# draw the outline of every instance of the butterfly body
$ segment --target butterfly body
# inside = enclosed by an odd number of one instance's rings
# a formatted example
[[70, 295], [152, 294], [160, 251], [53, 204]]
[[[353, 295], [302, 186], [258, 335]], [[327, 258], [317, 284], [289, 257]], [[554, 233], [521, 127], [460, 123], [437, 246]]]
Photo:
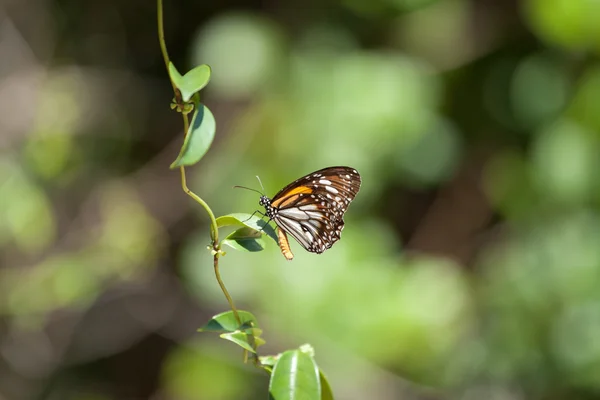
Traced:
[[[294, 237], [307, 251], [320, 254], [331, 247], [339, 239], [344, 225], [343, 216], [351, 202], [359, 191], [361, 183], [360, 175], [355, 169], [348, 167], [329, 167], [314, 172], [303, 177], [286, 186], [271, 199], [264, 195], [260, 197], [259, 204], [264, 207], [266, 216], [275, 222], [280, 230]], [[290, 255], [289, 244], [285, 243], [286, 250]], [[286, 253], [282, 246], [282, 250], [287, 259], [291, 259]], [[283, 240], [280, 234], [280, 245]]]

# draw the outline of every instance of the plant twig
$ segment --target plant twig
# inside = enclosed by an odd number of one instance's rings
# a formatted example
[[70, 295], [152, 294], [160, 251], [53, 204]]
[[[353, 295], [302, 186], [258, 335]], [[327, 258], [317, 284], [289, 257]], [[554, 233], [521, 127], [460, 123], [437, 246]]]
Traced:
[[[188, 188], [186, 179], [185, 168], [182, 166], [180, 167], [182, 190], [203, 207], [209, 215], [211, 222], [211, 232], [212, 246], [214, 251], [219, 251], [218, 228], [214, 214], [206, 202]], [[161, 50], [167, 71], [170, 61], [167, 50], [164, 32], [163, 11], [162, 0], [157, 0], [157, 11], [158, 33], [159, 41]], [[189, 122], [187, 114], [182, 113], [184, 128], [184, 141], [189, 129]], [[177, 89], [173, 81], [170, 79], [175, 94], [177, 93]]]
[[221, 278], [219, 270], [219, 258], [220, 254], [218, 252], [214, 254], [213, 259], [214, 270], [216, 278], [232, 310], [237, 323], [241, 326], [241, 320], [239, 316], [238, 312], [234, 304], [233, 300], [229, 294]]
[[[211, 235], [212, 245], [214, 251], [219, 251], [220, 247], [219, 245], [218, 230], [216, 219], [213, 213], [208, 204], [192, 191], [188, 187], [186, 178], [185, 169], [182, 165], [180, 168], [181, 178], [181, 185], [184, 192], [198, 203], [205, 209], [209, 216], [211, 221], [210, 227], [211, 231]], [[184, 120], [188, 120], [184, 116]]]
[[[189, 196], [202, 206], [206, 211], [210, 218], [210, 231], [212, 243], [211, 242], [213, 252], [215, 276], [233, 312], [237, 322], [241, 325], [241, 320], [232, 299], [227, 290], [220, 276], [218, 265], [218, 260], [220, 256], [220, 247], [218, 235], [218, 228], [215, 216], [211, 209], [205, 201], [188, 188], [185, 169], [182, 165], [180, 168], [182, 190]], [[157, 0], [157, 9], [158, 35], [161, 50], [167, 71], [170, 63], [164, 33], [163, 10], [162, 0]], [[184, 128], [184, 140], [188, 133], [189, 127], [189, 120], [187, 114], [182, 113]], [[198, 108], [199, 97], [194, 95], [194, 106]], [[175, 95], [177, 95], [178, 90], [172, 80], [170, 79]]]
[[[163, 57], [167, 71], [169, 66], [170, 61], [167, 50], [164, 32], [163, 11], [162, 0], [157, 0], [157, 9], [158, 29], [158, 33], [160, 46]], [[172, 85], [174, 93], [176, 91], [176, 87], [169, 75], [169, 79]]]

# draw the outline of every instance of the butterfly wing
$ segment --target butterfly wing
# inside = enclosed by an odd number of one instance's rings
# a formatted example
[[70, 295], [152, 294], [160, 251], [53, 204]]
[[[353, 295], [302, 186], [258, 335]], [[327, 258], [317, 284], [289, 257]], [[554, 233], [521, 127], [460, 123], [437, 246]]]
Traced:
[[321, 253], [332, 246], [339, 239], [344, 225], [343, 216], [351, 202], [359, 191], [361, 183], [360, 175], [355, 169], [347, 167], [329, 167], [309, 174], [291, 183], [275, 195], [270, 205], [278, 211], [273, 219], [279, 227], [296, 239], [307, 251]]

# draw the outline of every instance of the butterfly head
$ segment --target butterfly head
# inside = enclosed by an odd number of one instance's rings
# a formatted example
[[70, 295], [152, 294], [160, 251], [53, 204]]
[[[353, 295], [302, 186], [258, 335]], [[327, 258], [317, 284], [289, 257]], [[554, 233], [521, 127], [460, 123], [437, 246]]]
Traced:
[[274, 215], [276, 215], [276, 210], [272, 207], [271, 202], [271, 200], [266, 196], [262, 195], [259, 201], [259, 205], [264, 207], [266, 211], [266, 214], [269, 218], [273, 218]]
[[270, 199], [266, 196], [262, 195], [261, 197], [260, 195], [259, 205], [265, 207], [270, 206]]

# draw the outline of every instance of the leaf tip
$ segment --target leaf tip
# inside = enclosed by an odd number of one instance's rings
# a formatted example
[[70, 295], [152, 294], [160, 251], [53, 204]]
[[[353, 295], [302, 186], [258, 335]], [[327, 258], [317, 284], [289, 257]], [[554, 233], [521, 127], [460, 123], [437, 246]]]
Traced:
[[177, 159], [171, 163], [169, 167], [172, 170], [177, 169], [179, 166], [178, 161], [179, 163], [179, 159]]

